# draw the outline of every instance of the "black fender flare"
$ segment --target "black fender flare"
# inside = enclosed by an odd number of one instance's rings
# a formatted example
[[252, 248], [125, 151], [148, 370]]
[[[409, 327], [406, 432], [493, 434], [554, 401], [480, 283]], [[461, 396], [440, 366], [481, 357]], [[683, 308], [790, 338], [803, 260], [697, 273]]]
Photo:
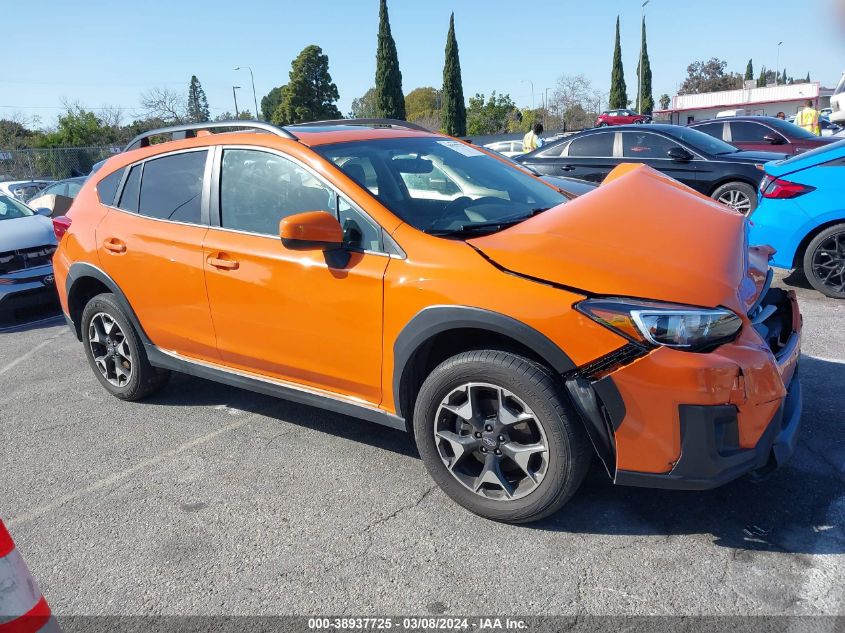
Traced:
[[393, 399], [397, 415], [410, 418], [401, 411], [401, 385], [410, 360], [418, 349], [436, 335], [450, 330], [470, 328], [487, 331], [506, 336], [531, 349], [551, 366], [558, 374], [565, 374], [576, 369], [576, 365], [566, 353], [545, 335], [524, 323], [506, 315], [485, 309], [455, 305], [436, 305], [425, 308], [416, 314], [403, 328], [397, 337], [393, 347]]
[[[116, 297], [121, 307], [131, 322], [143, 344], [147, 346], [152, 344], [124, 293], [117, 283], [107, 274], [99, 268], [86, 262], [76, 262], [70, 266], [65, 283], [66, 294], [70, 308], [70, 303], [76, 284], [87, 278], [95, 279], [109, 289]], [[82, 341], [81, 332], [81, 323], [74, 321], [72, 315], [68, 315], [78, 339]]]

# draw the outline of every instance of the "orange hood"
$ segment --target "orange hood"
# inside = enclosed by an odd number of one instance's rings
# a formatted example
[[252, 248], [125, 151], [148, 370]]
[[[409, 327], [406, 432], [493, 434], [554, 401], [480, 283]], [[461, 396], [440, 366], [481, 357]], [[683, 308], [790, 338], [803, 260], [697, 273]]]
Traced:
[[635, 297], [710, 307], [722, 305], [741, 312], [750, 307], [762, 284], [759, 271], [749, 272], [744, 217], [644, 165], [624, 163], [613, 170], [598, 189], [498, 233], [470, 240], [471, 244], [499, 266], [516, 273], [596, 294]]

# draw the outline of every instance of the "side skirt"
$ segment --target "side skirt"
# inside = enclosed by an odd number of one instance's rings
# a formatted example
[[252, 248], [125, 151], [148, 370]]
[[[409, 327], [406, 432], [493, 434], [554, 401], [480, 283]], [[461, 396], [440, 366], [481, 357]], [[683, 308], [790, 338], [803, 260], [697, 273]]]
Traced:
[[283, 399], [331, 411], [383, 425], [398, 430], [407, 431], [404, 419], [374, 407], [333, 397], [328, 394], [268, 378], [254, 376], [219, 366], [190, 359], [162, 350], [151, 344], [145, 342], [145, 350], [149, 360], [153, 366], [178, 372]]

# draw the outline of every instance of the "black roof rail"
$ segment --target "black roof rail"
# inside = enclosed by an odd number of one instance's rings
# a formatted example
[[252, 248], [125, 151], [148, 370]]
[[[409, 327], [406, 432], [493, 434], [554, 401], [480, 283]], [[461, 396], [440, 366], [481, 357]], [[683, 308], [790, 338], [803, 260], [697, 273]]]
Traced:
[[130, 141], [123, 151], [149, 146], [151, 136], [170, 135], [172, 140], [176, 140], [178, 134], [182, 134], [181, 138], [191, 138], [196, 136], [196, 132], [201, 130], [222, 129], [243, 129], [267, 132], [287, 139], [298, 140], [296, 136], [284, 128], [267, 122], [252, 120], [237, 120], [233, 121], [220, 121], [184, 124], [160, 128], [147, 131], [138, 135]]
[[432, 133], [431, 130], [414, 123], [402, 120], [378, 118], [358, 118], [356, 119], [340, 119], [317, 121], [294, 124], [288, 127], [315, 127], [330, 126], [353, 125], [380, 127], [396, 127]]

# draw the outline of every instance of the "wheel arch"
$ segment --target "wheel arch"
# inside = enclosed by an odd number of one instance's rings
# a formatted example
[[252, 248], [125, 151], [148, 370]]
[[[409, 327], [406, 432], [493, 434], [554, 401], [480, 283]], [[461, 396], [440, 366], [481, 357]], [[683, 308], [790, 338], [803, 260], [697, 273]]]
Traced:
[[748, 185], [756, 191], [759, 183], [755, 184], [752, 180], [743, 176], [731, 175], [730, 176], [726, 176], [717, 181], [709, 190], [708, 196], [712, 196], [718, 189], [724, 185], [736, 182]]
[[810, 242], [820, 233], [827, 229], [840, 224], [845, 225], [845, 216], [829, 220], [818, 225], [809, 230], [801, 240], [796, 248], [793, 258], [793, 267], [798, 269], [803, 268], [803, 261], [806, 250]]
[[131, 322], [143, 344], [151, 343], [124, 293], [115, 281], [103, 271], [92, 264], [78, 262], [71, 265], [66, 280], [66, 294], [68, 302], [68, 316], [78, 339], [82, 341], [82, 312], [89, 301], [98, 294], [111, 293], [115, 295], [120, 305]]
[[541, 332], [509, 316], [484, 309], [464, 306], [431, 306], [420, 311], [402, 329], [394, 344], [393, 397], [397, 415], [405, 418], [407, 429], [412, 430], [413, 408], [417, 393], [429, 370], [450, 356], [473, 349], [490, 348], [515, 352], [547, 365], [560, 374], [573, 371], [576, 366], [566, 353]]

